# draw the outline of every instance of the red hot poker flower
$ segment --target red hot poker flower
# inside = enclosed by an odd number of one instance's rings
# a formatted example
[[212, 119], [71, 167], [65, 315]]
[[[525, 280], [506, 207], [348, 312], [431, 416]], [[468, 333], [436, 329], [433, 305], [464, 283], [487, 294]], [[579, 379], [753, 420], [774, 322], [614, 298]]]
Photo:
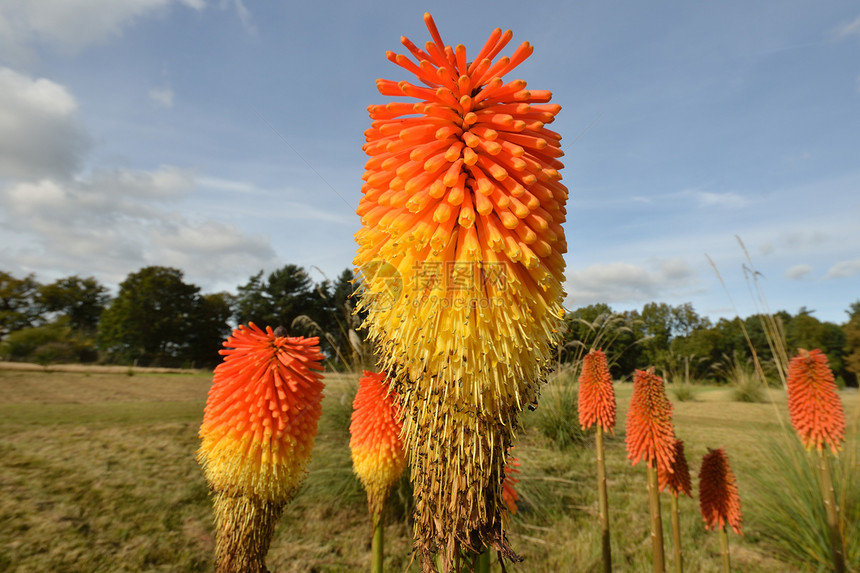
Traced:
[[277, 336], [269, 326], [265, 332], [253, 324], [236, 328], [220, 352], [226, 358], [215, 370], [200, 431], [202, 443], [198, 457], [213, 488], [237, 491], [271, 500], [287, 501], [303, 479], [305, 466], [310, 457], [320, 416], [323, 384], [319, 373], [322, 369], [318, 338]]
[[602, 350], [592, 350], [583, 358], [582, 371], [579, 380], [579, 423], [586, 430], [597, 422], [606, 431], [613, 432], [616, 419], [616, 402], [607, 360]]
[[407, 463], [406, 455], [400, 436], [402, 422], [395, 396], [390, 390], [386, 374], [364, 371], [355, 398], [350, 427], [350, 446], [354, 470], [367, 491], [370, 511], [374, 514], [380, 513], [391, 488], [403, 474]]
[[715, 450], [709, 449], [709, 453], [704, 456], [699, 475], [699, 492], [701, 512], [707, 529], [716, 528], [721, 529], [727, 525], [731, 526], [735, 533], [742, 534], [742, 520], [741, 507], [736, 480], [723, 447]]
[[626, 424], [626, 440], [628, 456], [634, 466], [643, 458], [652, 466], [671, 468], [674, 461], [674, 429], [672, 421], [672, 405], [666, 396], [663, 380], [651, 371], [636, 370], [634, 374], [634, 387]]
[[833, 374], [829, 367], [827, 357], [818, 348], [811, 351], [800, 349], [797, 354], [790, 362], [788, 372], [788, 407], [791, 421], [805, 447], [810, 450], [813, 446], [820, 451], [827, 445], [835, 454], [839, 451], [844, 440], [845, 428], [845, 418], [842, 404], [838, 396]]
[[236, 328], [220, 352], [225, 359], [215, 370], [199, 434], [202, 443], [197, 456], [213, 493], [216, 524], [216, 569], [218, 573], [245, 571], [253, 573], [265, 571], [264, 560], [278, 517], [301, 483], [313, 446], [320, 414], [323, 384], [320, 375], [322, 355], [316, 338], [288, 337], [267, 328], [265, 332], [253, 324]]
[[661, 464], [658, 464], [658, 472], [659, 488], [661, 492], [668, 486], [670, 490], [676, 497], [680, 494], [685, 494], [692, 497], [691, 489], [692, 489], [690, 472], [684, 451], [684, 444], [682, 440], [676, 439], [674, 443], [674, 461], [670, 471]]

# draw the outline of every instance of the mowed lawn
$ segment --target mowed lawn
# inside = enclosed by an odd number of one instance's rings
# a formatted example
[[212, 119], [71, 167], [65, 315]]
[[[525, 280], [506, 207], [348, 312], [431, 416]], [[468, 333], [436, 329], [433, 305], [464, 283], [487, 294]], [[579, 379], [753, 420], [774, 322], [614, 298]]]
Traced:
[[[207, 373], [106, 372], [95, 367], [79, 371], [0, 370], [0, 571], [35, 572], [212, 571], [213, 527], [206, 483], [195, 460], [197, 433], [212, 375]], [[369, 569], [371, 532], [363, 490], [351, 473], [348, 426], [357, 375], [328, 375], [321, 429], [305, 484], [282, 518], [267, 560], [271, 572], [360, 571]], [[589, 442], [560, 451], [534, 428], [536, 413], [527, 413], [515, 453], [520, 459], [520, 511], [511, 521], [508, 538], [526, 560], [507, 569], [514, 572], [600, 571], [600, 556], [593, 448]], [[805, 571], [803, 564], [781, 561], [759, 531], [763, 517], [756, 513], [754, 472], [760, 471], [762, 452], [787, 422], [784, 394], [773, 389], [773, 403], [749, 404], [732, 402], [730, 389], [699, 388], [696, 401], [675, 403], [676, 434], [685, 441], [695, 487], [700, 458], [711, 448], [725, 446], [737, 476], [744, 506], [745, 536], [731, 535], [733, 567], [742, 572]], [[627, 462], [623, 438], [624, 417], [633, 386], [616, 383], [619, 406], [617, 435], [608, 440], [607, 459], [615, 571], [649, 571], [651, 562], [645, 468]], [[408, 483], [404, 480], [392, 493], [386, 525], [386, 570], [420, 570], [412, 559]], [[704, 531], [696, 500], [680, 500], [687, 572], [719, 571], [719, 543], [716, 533]], [[857, 393], [842, 392], [850, 426], [860, 409]], [[667, 557], [672, 557], [668, 494], [663, 494]], [[547, 399], [554, 393], [552, 380], [544, 392]]]

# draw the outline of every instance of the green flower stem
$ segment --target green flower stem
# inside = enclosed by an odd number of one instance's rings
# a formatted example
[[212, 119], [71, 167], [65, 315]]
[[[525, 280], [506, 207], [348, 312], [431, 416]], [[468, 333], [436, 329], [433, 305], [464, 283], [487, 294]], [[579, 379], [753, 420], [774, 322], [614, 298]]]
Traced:
[[722, 563], [722, 573], [730, 573], [731, 568], [730, 566], [729, 547], [727, 530], [727, 526], [723, 525], [720, 529], [720, 539]]
[[477, 563], [477, 573], [490, 573], [490, 560], [491, 553], [489, 548], [487, 548], [478, 556]]
[[839, 525], [838, 509], [830, 469], [828, 454], [822, 449], [818, 449], [818, 468], [823, 500], [825, 506], [830, 539], [832, 548], [833, 566], [835, 573], [846, 573], [846, 568], [844, 556], [843, 541]]
[[680, 522], [678, 496], [674, 493], [671, 497], [672, 523], [674, 548], [675, 568], [676, 573], [683, 573], [683, 558], [681, 542]]
[[599, 516], [601, 532], [603, 567], [605, 573], [610, 573], [612, 569], [610, 535], [609, 527], [608, 506], [603, 435], [603, 430], [599, 423], [596, 427], [596, 448], [598, 479], [599, 511]]
[[653, 569], [653, 573], [664, 573], [665, 569], [663, 535], [656, 462], [652, 465], [650, 462], [647, 468], [648, 483], [649, 505], [651, 520], [651, 529]]
[[373, 527], [372, 550], [371, 573], [383, 573], [384, 544], [384, 533], [382, 516], [381, 512], [373, 514], [372, 519]]

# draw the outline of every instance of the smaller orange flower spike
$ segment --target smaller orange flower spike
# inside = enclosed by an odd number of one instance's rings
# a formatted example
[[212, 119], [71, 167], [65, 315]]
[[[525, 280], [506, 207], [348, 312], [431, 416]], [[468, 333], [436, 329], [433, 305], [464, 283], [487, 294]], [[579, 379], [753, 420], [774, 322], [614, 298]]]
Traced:
[[613, 432], [616, 420], [616, 402], [607, 360], [602, 350], [592, 350], [583, 358], [582, 371], [579, 380], [579, 422], [583, 429], [587, 429], [598, 422], [604, 431]]
[[389, 384], [385, 374], [364, 371], [355, 397], [350, 429], [351, 436], [350, 441], [354, 470], [367, 491], [370, 513], [377, 514], [381, 511], [390, 490], [404, 472], [407, 461], [406, 454], [400, 437], [402, 422], [395, 394], [389, 391]]
[[835, 454], [839, 451], [844, 438], [846, 423], [842, 404], [838, 396], [833, 374], [829, 367], [826, 355], [817, 349], [810, 351], [800, 349], [789, 365], [787, 382], [788, 390], [788, 406], [791, 422], [807, 450], [814, 447], [821, 451], [827, 445]]
[[674, 429], [672, 421], [672, 405], [666, 396], [663, 380], [651, 371], [636, 370], [634, 374], [634, 387], [626, 422], [626, 444], [629, 458], [634, 466], [643, 458], [652, 466], [671, 468], [674, 462]]
[[517, 514], [517, 503], [519, 496], [514, 486], [520, 481], [512, 476], [521, 472], [517, 469], [520, 465], [518, 458], [510, 457], [504, 469], [505, 473], [505, 477], [502, 484], [502, 498], [510, 514]]
[[253, 324], [236, 328], [223, 346], [224, 361], [216, 367], [199, 434], [202, 443], [197, 456], [212, 491], [216, 525], [216, 573], [261, 573], [266, 571], [264, 561], [276, 524], [285, 504], [291, 499], [303, 479], [313, 446], [320, 416], [323, 385], [319, 371], [323, 369], [318, 338], [288, 337], [267, 327], [265, 332]]
[[704, 456], [699, 475], [699, 490], [700, 506], [706, 529], [716, 528], [721, 529], [727, 525], [731, 526], [736, 534], [742, 534], [742, 520], [741, 507], [736, 480], [724, 448], [713, 450], [709, 448], [709, 453]]
[[673, 494], [677, 497], [680, 494], [685, 494], [692, 497], [691, 489], [692, 489], [690, 472], [684, 451], [684, 444], [682, 440], [676, 439], [674, 443], [674, 462], [671, 468], [664, 468], [662, 464], [658, 464], [658, 472], [659, 488], [661, 492], [668, 486]]

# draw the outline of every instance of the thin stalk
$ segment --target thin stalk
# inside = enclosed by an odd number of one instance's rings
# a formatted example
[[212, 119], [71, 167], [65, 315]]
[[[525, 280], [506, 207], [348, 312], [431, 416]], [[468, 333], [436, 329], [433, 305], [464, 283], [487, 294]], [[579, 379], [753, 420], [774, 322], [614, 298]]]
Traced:
[[383, 573], [384, 542], [384, 532], [382, 516], [381, 512], [373, 514], [372, 519], [373, 527], [372, 550], [371, 573]]
[[608, 573], [612, 572], [611, 551], [608, 510], [608, 501], [606, 479], [604, 446], [603, 439], [603, 430], [601, 424], [596, 424], [596, 448], [598, 479], [599, 509], [599, 516], [601, 532], [603, 567], [604, 573]]
[[665, 569], [663, 535], [657, 471], [655, 461], [653, 465], [649, 462], [647, 469], [648, 483], [649, 505], [651, 520], [651, 531], [653, 562], [653, 573], [664, 573]]
[[485, 549], [477, 558], [477, 565], [476, 569], [477, 573], [490, 573], [490, 568], [491, 556], [489, 547]]
[[730, 573], [731, 568], [730, 566], [729, 545], [728, 541], [727, 526], [723, 525], [720, 529], [720, 539], [722, 563], [722, 573]]
[[672, 523], [674, 548], [675, 568], [676, 573], [683, 573], [683, 558], [681, 540], [679, 510], [678, 495], [674, 493], [671, 498]]
[[838, 573], [845, 573], [846, 569], [844, 555], [843, 542], [839, 526], [839, 519], [835, 493], [832, 480], [828, 455], [823, 449], [818, 449], [818, 468], [820, 479], [823, 500], [826, 510], [827, 520], [832, 550], [834, 572]]

